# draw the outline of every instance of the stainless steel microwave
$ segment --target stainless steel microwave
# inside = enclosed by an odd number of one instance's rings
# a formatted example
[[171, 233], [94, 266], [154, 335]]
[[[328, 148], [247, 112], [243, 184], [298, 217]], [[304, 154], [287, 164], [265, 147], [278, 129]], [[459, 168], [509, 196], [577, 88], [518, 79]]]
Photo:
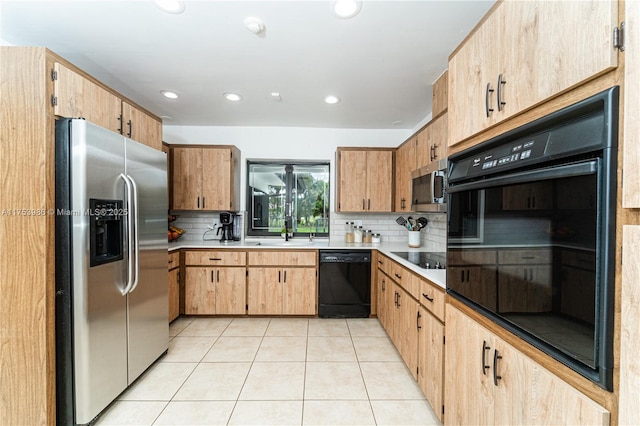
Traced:
[[446, 212], [446, 160], [440, 160], [412, 172], [412, 201], [411, 203], [412, 211], [423, 212]]

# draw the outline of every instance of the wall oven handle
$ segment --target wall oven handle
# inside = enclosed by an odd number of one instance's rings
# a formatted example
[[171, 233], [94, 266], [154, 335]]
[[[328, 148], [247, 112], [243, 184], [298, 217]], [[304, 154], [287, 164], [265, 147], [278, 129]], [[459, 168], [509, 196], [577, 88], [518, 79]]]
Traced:
[[453, 193], [477, 189], [483, 189], [510, 184], [521, 183], [527, 183], [546, 180], [595, 174], [600, 168], [601, 159], [596, 159], [583, 162], [566, 165], [516, 173], [508, 175], [457, 185], [449, 186], [446, 192]]

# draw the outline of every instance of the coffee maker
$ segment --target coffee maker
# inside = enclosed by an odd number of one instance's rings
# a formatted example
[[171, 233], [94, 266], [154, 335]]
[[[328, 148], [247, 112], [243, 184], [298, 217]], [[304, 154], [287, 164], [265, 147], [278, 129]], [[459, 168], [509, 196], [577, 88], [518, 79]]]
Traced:
[[221, 226], [217, 229], [216, 235], [220, 234], [220, 231], [222, 231], [222, 235], [220, 241], [223, 242], [229, 242], [234, 241], [234, 228], [233, 224], [234, 220], [234, 214], [229, 212], [220, 212], [220, 222]]

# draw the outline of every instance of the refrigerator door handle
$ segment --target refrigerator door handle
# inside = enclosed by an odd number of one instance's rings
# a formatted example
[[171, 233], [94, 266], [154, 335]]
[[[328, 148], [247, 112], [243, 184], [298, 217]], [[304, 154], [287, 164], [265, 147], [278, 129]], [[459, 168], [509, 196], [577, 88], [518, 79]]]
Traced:
[[[139, 238], [138, 231], [139, 233], [138, 200], [138, 190], [135, 181], [131, 176], [127, 175], [132, 187], [133, 191], [133, 220], [130, 222], [133, 222], [133, 243], [134, 251], [133, 255], [134, 263], [134, 269], [133, 267], [134, 275], [133, 284], [127, 293], [132, 293], [136, 288], [138, 284], [139, 280]], [[130, 215], [131, 218], [131, 212]]]
[[130, 290], [133, 285], [134, 277], [134, 265], [133, 260], [134, 242], [132, 237], [134, 232], [133, 223], [131, 216], [131, 208], [133, 204], [133, 191], [131, 183], [126, 175], [120, 174], [119, 178], [122, 178], [125, 183], [127, 203], [126, 210], [127, 208], [127, 229], [126, 236], [128, 249], [127, 256], [127, 283], [124, 289], [121, 291], [122, 295], [126, 295]]

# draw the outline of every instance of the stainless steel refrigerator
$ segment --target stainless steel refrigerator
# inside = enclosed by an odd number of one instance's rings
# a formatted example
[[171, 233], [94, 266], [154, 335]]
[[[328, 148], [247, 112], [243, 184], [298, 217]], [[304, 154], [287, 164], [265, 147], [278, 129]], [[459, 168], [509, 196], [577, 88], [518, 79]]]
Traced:
[[56, 308], [57, 418], [59, 425], [89, 423], [168, 349], [168, 277], [166, 268], [167, 256], [167, 216], [166, 159], [165, 154], [81, 119], [61, 119], [56, 122]]

